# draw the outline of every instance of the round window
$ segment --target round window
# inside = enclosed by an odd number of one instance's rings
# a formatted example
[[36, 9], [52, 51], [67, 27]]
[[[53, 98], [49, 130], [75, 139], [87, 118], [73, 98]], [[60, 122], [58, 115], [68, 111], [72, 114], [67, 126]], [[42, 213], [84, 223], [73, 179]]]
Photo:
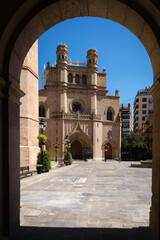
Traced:
[[75, 113], [79, 111], [80, 113], [82, 111], [82, 107], [81, 103], [77, 102], [73, 102], [72, 105], [72, 111]]

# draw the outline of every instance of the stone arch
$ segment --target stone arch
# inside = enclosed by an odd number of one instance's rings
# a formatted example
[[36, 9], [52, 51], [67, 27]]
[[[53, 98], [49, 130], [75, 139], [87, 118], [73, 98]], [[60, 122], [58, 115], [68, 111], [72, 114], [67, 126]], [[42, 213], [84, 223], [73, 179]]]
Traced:
[[73, 83], [73, 75], [74, 74], [70, 73], [68, 75], [68, 83]]
[[81, 75], [77, 74], [75, 76], [75, 82], [76, 84], [80, 84], [80, 76]]
[[[153, 193], [152, 200], [150, 225], [158, 240], [159, 239], [160, 227], [159, 216], [160, 194], [158, 190], [160, 186], [159, 180], [160, 172], [160, 166], [159, 159], [160, 153], [159, 146], [160, 124], [158, 121], [160, 109], [159, 99], [160, 91], [160, 28], [159, 24], [160, 14], [160, 6], [158, 1], [148, 0], [144, 1], [138, 0], [133, 1], [119, 0], [93, 0], [83, 1], [73, 0], [63, 1], [65, 0], [32, 1], [27, 0], [25, 1], [5, 1], [1, 7], [0, 12], [0, 23], [1, 21], [0, 35], [1, 39], [0, 44], [0, 83], [2, 87], [2, 96], [5, 96], [5, 106], [8, 111], [3, 116], [2, 123], [3, 135], [4, 137], [0, 153], [4, 156], [1, 158], [6, 160], [1, 175], [6, 185], [1, 187], [1, 189], [5, 188], [10, 190], [4, 193], [8, 202], [5, 206], [4, 210], [5, 214], [0, 211], [0, 223], [3, 222], [5, 227], [4, 231], [6, 235], [15, 229], [19, 223], [18, 205], [19, 203], [18, 190], [19, 183], [18, 172], [14, 170], [19, 167], [19, 156], [18, 152], [19, 146], [19, 141], [13, 141], [19, 138], [19, 127], [17, 120], [19, 116], [19, 98], [23, 95], [19, 88], [20, 74], [22, 65], [27, 52], [38, 37], [51, 27], [64, 20], [76, 17], [85, 16], [93, 16], [100, 17], [112, 20], [124, 26], [134, 33], [142, 43], [146, 49], [150, 58], [152, 65], [154, 77], [154, 84], [150, 92], [153, 96], [154, 110], [154, 128], [153, 149], [154, 153], [153, 166], [153, 185], [152, 189]], [[12, 122], [17, 124], [13, 129]], [[12, 127], [12, 134], [8, 134]], [[12, 181], [17, 188], [13, 188]], [[10, 217], [6, 217], [2, 220], [5, 215]], [[1, 223], [0, 229], [3, 228]]]
[[82, 84], [86, 85], [87, 83], [87, 77], [84, 73], [82, 76]]
[[104, 148], [105, 150], [105, 144], [110, 144], [112, 147], [112, 156], [113, 160], [115, 158], [117, 158], [117, 149], [118, 147], [116, 143], [114, 143], [116, 142], [112, 140], [114, 139], [111, 139], [104, 141], [101, 148], [103, 151], [103, 158], [105, 154]]
[[92, 150], [92, 146], [90, 137], [83, 132], [82, 131], [80, 132], [76, 131], [78, 132], [74, 132], [74, 133], [70, 135], [71, 146], [72, 144], [75, 140], [78, 140], [82, 146], [82, 159], [86, 158], [85, 157], [85, 155], [86, 151], [90, 151]]
[[[45, 115], [44, 117], [48, 117], [49, 116], [48, 109], [48, 105], [44, 102], [40, 101], [39, 103], [39, 107], [42, 106], [44, 107]], [[41, 117], [40, 115], [39, 117]]]
[[[20, 23], [16, 25], [12, 19], [8, 27], [12, 25], [17, 29], [10, 30], [10, 34], [6, 48], [6, 53], [4, 50], [4, 56], [3, 73], [10, 76], [10, 80], [19, 79], [20, 72], [23, 60], [29, 49], [37, 38], [42, 34], [48, 29], [58, 23], [67, 19], [76, 17], [81, 16], [95, 16], [109, 19], [114, 21], [126, 27], [137, 36], [142, 43], [146, 49], [151, 60], [155, 79], [160, 75], [159, 66], [157, 62], [160, 58], [160, 52], [159, 48], [160, 42], [160, 37], [158, 31], [159, 30], [154, 18], [154, 15], [149, 18], [148, 17], [150, 10], [150, 6], [157, 14], [157, 10], [154, 5], [150, 3], [147, 10], [145, 4], [132, 4], [123, 0], [119, 1], [117, 0], [107, 1], [101, 0], [100, 5], [97, 1], [88, 0], [88, 4], [75, 0], [69, 0], [65, 4], [63, 0], [58, 1], [47, 1], [43, 4], [37, 3], [37, 7], [31, 6], [25, 9], [25, 4], [21, 5], [24, 10], [24, 15], [19, 16]], [[18, 11], [14, 14], [14, 18], [18, 18]], [[2, 37], [2, 42], [4, 37], [6, 37], [6, 32]], [[17, 73], [15, 73], [15, 66], [17, 66]]]

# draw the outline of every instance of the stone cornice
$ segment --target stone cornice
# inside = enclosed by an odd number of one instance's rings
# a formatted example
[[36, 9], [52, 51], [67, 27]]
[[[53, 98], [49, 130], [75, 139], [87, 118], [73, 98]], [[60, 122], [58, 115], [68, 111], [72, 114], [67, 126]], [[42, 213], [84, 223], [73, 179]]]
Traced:
[[[60, 86], [57, 85], [53, 86], [45, 85], [45, 89], [41, 89], [40, 88], [39, 93], [41, 93], [41, 94], [48, 90], [49, 91], [56, 91], [67, 90], [68, 94], [69, 93], [77, 91], [75, 92], [82, 92], [82, 90], [84, 94], [89, 93], [95, 93], [103, 95], [103, 96], [108, 93], [108, 90], [105, 89], [100, 87], [94, 88], [95, 87], [91, 88], [88, 88], [88, 86], [84, 86], [86, 87], [82, 86], [77, 87]], [[111, 96], [114, 97], [116, 96]]]
[[76, 120], [76, 119], [81, 120], [101, 120], [101, 116], [93, 114], [85, 114], [79, 113], [75, 114], [71, 113], [58, 112], [54, 112], [52, 113], [51, 114], [51, 118], [56, 119]]
[[20, 116], [20, 119], [24, 119], [33, 121], [39, 123], [39, 120], [36, 120], [32, 118], [28, 117]]
[[8, 97], [9, 101], [13, 102], [19, 105], [21, 104], [20, 102], [20, 98], [24, 96], [25, 94], [25, 93], [10, 82], [5, 81], [4, 79], [0, 78], [0, 93], [1, 97]]
[[22, 68], [23, 70], [27, 70], [32, 74], [38, 79], [39, 79], [39, 76], [29, 67], [25, 65], [23, 65]]
[[148, 91], [148, 93], [152, 95], [153, 97], [157, 95], [158, 93], [160, 96], [160, 78], [157, 78], [157, 79], [152, 86]]

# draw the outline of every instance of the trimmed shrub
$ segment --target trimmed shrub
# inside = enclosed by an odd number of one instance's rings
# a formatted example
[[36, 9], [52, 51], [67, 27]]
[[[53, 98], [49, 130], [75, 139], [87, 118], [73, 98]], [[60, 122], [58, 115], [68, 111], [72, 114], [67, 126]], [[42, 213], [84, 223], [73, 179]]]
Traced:
[[65, 153], [64, 161], [65, 163], [68, 159], [69, 161], [69, 165], [73, 164], [72, 163], [72, 156], [71, 152], [67, 152], [69, 153]]
[[41, 134], [36, 138], [38, 139], [40, 143], [46, 143], [44, 142], [48, 139], [47, 138], [45, 135]]
[[40, 151], [38, 154], [37, 159], [37, 164], [42, 164], [41, 159], [42, 161], [42, 153], [43, 155], [43, 160], [44, 168], [45, 172], [49, 171], [51, 169], [51, 165], [50, 154], [48, 150], [44, 151]]

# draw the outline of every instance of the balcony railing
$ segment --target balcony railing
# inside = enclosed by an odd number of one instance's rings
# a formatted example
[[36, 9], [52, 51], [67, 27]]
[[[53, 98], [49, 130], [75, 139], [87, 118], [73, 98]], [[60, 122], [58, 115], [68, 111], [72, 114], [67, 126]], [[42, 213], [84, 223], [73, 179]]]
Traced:
[[58, 118], [61, 119], [61, 118], [66, 119], [73, 119], [88, 120], [101, 120], [101, 116], [93, 114], [87, 114], [79, 113], [79, 112], [75, 114], [70, 113], [58, 112], [54, 112], [52, 113], [51, 114], [51, 118], [58, 119]]

